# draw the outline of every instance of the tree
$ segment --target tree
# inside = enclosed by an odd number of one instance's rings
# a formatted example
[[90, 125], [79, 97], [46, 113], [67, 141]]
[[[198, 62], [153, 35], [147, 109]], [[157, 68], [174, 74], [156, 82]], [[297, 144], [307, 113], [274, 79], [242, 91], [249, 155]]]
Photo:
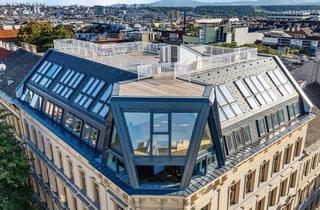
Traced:
[[19, 43], [24, 42], [38, 46], [37, 47], [39, 52], [44, 52], [48, 49], [53, 47], [53, 40], [56, 39], [65, 39], [74, 38], [74, 35], [72, 31], [66, 29], [63, 25], [59, 25], [55, 26], [48, 22], [38, 22], [32, 21], [34, 22], [30, 22], [19, 30], [18, 37]]
[[23, 210], [36, 209], [34, 204], [32, 204], [31, 200], [32, 192], [30, 187], [28, 183], [29, 173], [30, 168], [26, 157], [23, 151], [21, 143], [17, 142], [13, 132], [13, 128], [6, 123], [6, 116], [9, 116], [4, 110], [0, 110], [0, 209], [5, 210]]

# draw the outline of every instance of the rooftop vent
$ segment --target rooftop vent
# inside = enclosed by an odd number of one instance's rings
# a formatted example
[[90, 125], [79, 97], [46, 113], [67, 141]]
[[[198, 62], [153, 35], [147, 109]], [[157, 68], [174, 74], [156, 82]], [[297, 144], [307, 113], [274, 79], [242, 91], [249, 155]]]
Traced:
[[0, 65], [0, 74], [4, 72], [6, 69], [6, 65], [2, 63]]

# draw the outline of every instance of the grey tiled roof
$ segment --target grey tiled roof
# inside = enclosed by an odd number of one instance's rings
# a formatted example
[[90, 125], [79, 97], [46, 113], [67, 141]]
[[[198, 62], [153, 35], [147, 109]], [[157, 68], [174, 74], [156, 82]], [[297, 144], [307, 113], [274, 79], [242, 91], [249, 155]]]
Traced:
[[6, 66], [6, 70], [2, 73], [0, 75], [0, 90], [2, 91], [11, 97], [14, 98], [16, 97], [15, 92], [15, 90], [18, 85], [32, 69], [35, 64], [39, 61], [41, 57], [37, 55], [23, 49], [18, 49], [18, 50], [12, 53], [3, 60], [3, 64], [7, 65]]

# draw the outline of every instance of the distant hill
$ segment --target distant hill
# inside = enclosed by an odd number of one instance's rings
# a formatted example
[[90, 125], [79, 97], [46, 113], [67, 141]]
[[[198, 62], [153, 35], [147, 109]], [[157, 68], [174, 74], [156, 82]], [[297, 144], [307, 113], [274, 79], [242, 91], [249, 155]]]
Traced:
[[204, 2], [193, 0], [162, 0], [152, 3], [150, 3], [149, 6], [164, 7], [190, 7], [205, 6], [226, 5], [238, 5], [236, 6], [247, 5], [255, 6], [262, 5], [293, 5], [320, 4], [320, 0], [259, 0], [237, 1], [237, 0], [229, 2], [223, 2], [220, 0], [214, 0], [211, 2]]

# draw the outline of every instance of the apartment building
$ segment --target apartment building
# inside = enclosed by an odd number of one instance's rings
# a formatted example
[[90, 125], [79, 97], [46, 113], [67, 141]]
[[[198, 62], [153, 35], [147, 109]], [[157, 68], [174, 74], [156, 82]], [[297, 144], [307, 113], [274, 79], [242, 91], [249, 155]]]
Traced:
[[[7, 120], [16, 127], [17, 133], [26, 144], [26, 151], [32, 167], [31, 182], [37, 196], [48, 209], [91, 209], [126, 210], [132, 209], [149, 210], [155, 209], [176, 210], [211, 210], [234, 209], [256, 210], [273, 209], [314, 209], [317, 205], [320, 148], [314, 146], [318, 141], [317, 136], [308, 127], [311, 123], [316, 131], [317, 110], [278, 57], [258, 55], [254, 49], [224, 49], [207, 46], [185, 46], [173, 48], [143, 43], [119, 44], [99, 47], [89, 43], [67, 40], [55, 43], [56, 49], [51, 49], [31, 68], [15, 63], [29, 73], [20, 76], [20, 81], [9, 89], [2, 89], [1, 104], [10, 111], [15, 112], [16, 120]], [[171, 63], [160, 62], [160, 54], [170, 49]], [[4, 74], [21, 71], [14, 67], [7, 68]]]

